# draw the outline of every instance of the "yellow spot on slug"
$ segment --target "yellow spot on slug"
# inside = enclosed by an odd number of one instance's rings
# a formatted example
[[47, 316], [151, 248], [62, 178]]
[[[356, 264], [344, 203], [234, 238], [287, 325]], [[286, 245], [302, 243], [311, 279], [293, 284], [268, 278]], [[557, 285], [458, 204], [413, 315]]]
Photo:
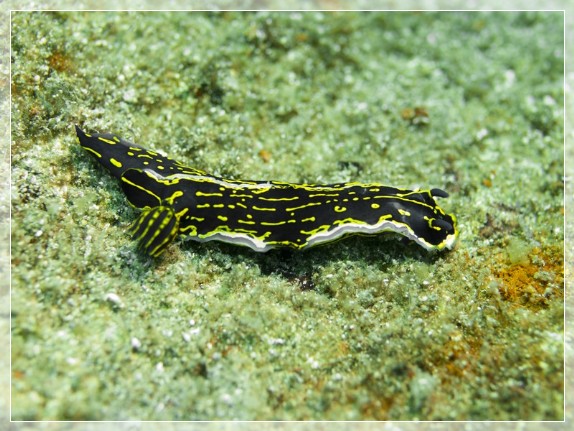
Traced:
[[281, 221], [277, 222], [262, 222], [259, 224], [266, 226], [277, 226], [282, 225], [288, 223], [285, 221]]
[[248, 224], [252, 225], [256, 223], [253, 221], [243, 220], [239, 219], [238, 222], [244, 224]]
[[387, 220], [392, 219], [392, 215], [391, 214], [387, 214], [385, 215], [384, 215], [380, 217], [378, 222], [380, 223], [381, 222], [385, 220]]
[[267, 198], [262, 196], [258, 198], [266, 201], [287, 201], [296, 200], [300, 198], [297, 196], [285, 198]]
[[321, 203], [319, 202], [312, 202], [298, 207], [288, 208], [287, 207], [286, 211], [294, 211], [300, 209], [306, 208], [307, 207], [321, 205]]
[[212, 197], [223, 197], [223, 194], [221, 193], [204, 193], [200, 191], [196, 191], [195, 195], [197, 196]]
[[112, 140], [110, 140], [100, 137], [98, 137], [98, 141], [99, 140], [106, 143], [111, 145], [115, 145], [117, 143]]
[[174, 203], [174, 200], [184, 195], [183, 191], [177, 190], [171, 196], [167, 198], [165, 198], [165, 202], [166, 201], [171, 205], [175, 204]]
[[121, 168], [122, 167], [122, 163], [113, 158], [110, 158], [110, 162], [115, 166], [118, 168]]
[[100, 153], [97, 152], [91, 148], [83, 146], [81, 147], [88, 151], [94, 154], [95, 155], [99, 158], [101, 158], [102, 157]]
[[183, 209], [183, 210], [178, 213], [176, 213], [176, 217], [179, 218], [183, 217], [189, 210], [190, 209], [186, 207], [186, 208]]

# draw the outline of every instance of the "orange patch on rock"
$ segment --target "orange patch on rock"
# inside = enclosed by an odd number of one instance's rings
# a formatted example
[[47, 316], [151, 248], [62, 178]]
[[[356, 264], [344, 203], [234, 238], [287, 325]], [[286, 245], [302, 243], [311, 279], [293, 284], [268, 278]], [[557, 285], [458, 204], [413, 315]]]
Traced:
[[551, 300], [563, 297], [563, 277], [564, 271], [562, 250], [557, 247], [550, 247], [546, 249], [535, 248], [530, 256], [530, 262], [517, 264], [503, 267], [495, 274], [500, 283], [499, 291], [503, 299], [521, 306], [537, 309], [546, 307]]

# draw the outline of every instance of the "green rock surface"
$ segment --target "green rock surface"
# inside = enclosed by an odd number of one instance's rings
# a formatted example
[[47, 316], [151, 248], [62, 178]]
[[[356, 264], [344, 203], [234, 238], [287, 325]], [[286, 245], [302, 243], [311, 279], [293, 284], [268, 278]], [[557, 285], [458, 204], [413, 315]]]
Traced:
[[[564, 176], [564, 89], [563, 14], [559, 12], [486, 13], [320, 12], [43, 12], [12, 12], [12, 118], [11, 415], [18, 420], [563, 420], [564, 395]], [[155, 261], [139, 255], [125, 230], [138, 213], [130, 208], [118, 184], [77, 145], [74, 132], [75, 123], [91, 131], [110, 132], [214, 174], [233, 177], [304, 182], [375, 181], [406, 188], [441, 187], [451, 194], [440, 206], [457, 215], [461, 233], [456, 249], [433, 255], [392, 235], [351, 238], [302, 253], [278, 252], [259, 254], [230, 244], [180, 241]]]

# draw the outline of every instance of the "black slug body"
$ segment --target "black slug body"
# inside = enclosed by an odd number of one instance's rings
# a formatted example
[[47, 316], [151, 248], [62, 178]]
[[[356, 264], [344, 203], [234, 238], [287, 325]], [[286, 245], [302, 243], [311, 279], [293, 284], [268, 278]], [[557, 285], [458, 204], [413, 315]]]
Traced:
[[452, 249], [458, 234], [455, 216], [448, 214], [437, 205], [434, 197], [448, 197], [447, 193], [440, 189], [422, 190], [405, 190], [376, 183], [298, 184], [270, 181], [233, 180], [217, 177], [131, 143], [111, 134], [88, 134], [75, 127], [81, 146], [91, 154], [122, 183], [123, 190], [132, 205], [144, 211], [132, 227], [132, 232], [142, 248], [150, 255], [157, 256], [180, 234], [199, 241], [219, 240], [247, 246], [257, 251], [265, 251], [277, 247], [288, 247], [302, 249], [355, 233], [370, 234], [391, 231], [404, 235], [428, 250]]

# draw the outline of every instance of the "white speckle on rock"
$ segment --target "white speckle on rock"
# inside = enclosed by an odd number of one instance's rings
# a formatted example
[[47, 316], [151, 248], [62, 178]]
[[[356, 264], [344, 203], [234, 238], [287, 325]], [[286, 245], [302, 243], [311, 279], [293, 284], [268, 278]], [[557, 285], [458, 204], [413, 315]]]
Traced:
[[133, 89], [129, 89], [123, 93], [123, 99], [124, 101], [129, 103], [133, 103], [137, 102], [137, 94], [135, 90]]
[[105, 301], [112, 303], [115, 306], [119, 307], [123, 307], [123, 304], [120, 297], [115, 293], [111, 292], [109, 292], [104, 296]]
[[132, 337], [131, 340], [131, 345], [132, 349], [137, 350], [139, 350], [141, 347], [141, 342], [138, 338], [134, 337]]

